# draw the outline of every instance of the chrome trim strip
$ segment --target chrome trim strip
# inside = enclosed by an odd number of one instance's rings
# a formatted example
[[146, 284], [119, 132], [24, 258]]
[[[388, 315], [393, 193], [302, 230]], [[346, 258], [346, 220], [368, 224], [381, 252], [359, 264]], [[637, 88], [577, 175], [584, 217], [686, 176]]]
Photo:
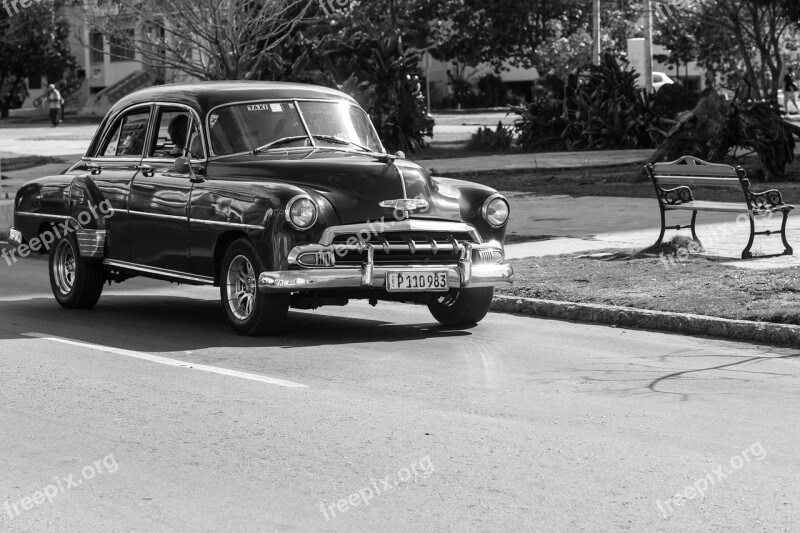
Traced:
[[102, 264], [107, 267], [116, 267], [125, 269], [180, 279], [212, 285], [214, 282], [213, 278], [164, 269], [156, 267], [151, 267], [128, 262], [110, 259], [105, 259]]
[[182, 216], [170, 215], [155, 213], [149, 213], [131, 210], [129, 210], [128, 213], [130, 215], [138, 215], [148, 217], [166, 219], [175, 220], [179, 220], [188, 222], [189, 218], [186, 216]]
[[[324, 230], [318, 244], [327, 245], [332, 245], [334, 238], [338, 235], [355, 233], [364, 230], [377, 235], [388, 232], [417, 231], [466, 232], [470, 234], [474, 242], [479, 244], [483, 242], [479, 232], [475, 227], [469, 224], [460, 222], [439, 221], [409, 219], [401, 221], [384, 222], [378, 221], [370, 223], [364, 223], [336, 226], [332, 226]], [[380, 232], [375, 230], [380, 228]]]
[[[401, 170], [398, 165], [392, 164], [390, 166], [394, 167], [400, 179], [403, 193], [403, 198], [408, 199], [407, 187], [405, 181], [404, 176]], [[410, 213], [406, 212], [406, 217], [407, 219]]]
[[264, 226], [255, 225], [240, 223], [229, 222], [221, 221], [215, 221], [204, 219], [190, 218], [189, 220], [190, 224], [195, 223], [211, 225], [220, 225], [228, 227], [232, 227], [248, 229], [257, 230], [265, 230]]
[[43, 218], [50, 218], [62, 220], [69, 220], [74, 218], [69, 216], [49, 214], [33, 213], [29, 212], [15, 211], [15, 215], [20, 215], [27, 216]]

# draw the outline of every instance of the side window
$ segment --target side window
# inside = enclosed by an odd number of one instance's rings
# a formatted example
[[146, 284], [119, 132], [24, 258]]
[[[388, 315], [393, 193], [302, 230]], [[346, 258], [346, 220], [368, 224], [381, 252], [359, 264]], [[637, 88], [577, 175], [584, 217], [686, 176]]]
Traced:
[[150, 114], [150, 109], [147, 107], [136, 110], [124, 115], [116, 121], [112, 128], [112, 132], [106, 139], [105, 143], [99, 151], [99, 155], [105, 157], [141, 157], [144, 146]]
[[176, 158], [184, 155], [193, 159], [199, 159], [204, 157], [202, 142], [197, 123], [185, 108], [164, 108], [159, 111], [153, 143], [147, 153], [147, 157], [163, 158]]

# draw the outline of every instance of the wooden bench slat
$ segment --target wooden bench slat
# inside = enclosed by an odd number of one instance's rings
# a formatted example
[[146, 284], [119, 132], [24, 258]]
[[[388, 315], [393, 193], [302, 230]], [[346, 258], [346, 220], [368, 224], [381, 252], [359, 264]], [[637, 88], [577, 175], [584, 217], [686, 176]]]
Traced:
[[692, 175], [680, 176], [660, 175], [654, 175], [655, 182], [660, 185], [670, 184], [675, 185], [688, 185], [708, 187], [741, 187], [740, 182], [738, 178], [724, 177], [712, 177]]
[[748, 212], [748, 206], [744, 203], [704, 201], [692, 201], [687, 203], [673, 205], [667, 204], [664, 205], [665, 209], [670, 210], [696, 210], [709, 211], [732, 212]]
[[692, 175], [701, 175], [722, 176], [737, 177], [736, 172], [734, 168], [726, 165], [719, 166], [701, 165], [681, 165], [657, 163], [653, 167], [653, 172], [657, 174]]

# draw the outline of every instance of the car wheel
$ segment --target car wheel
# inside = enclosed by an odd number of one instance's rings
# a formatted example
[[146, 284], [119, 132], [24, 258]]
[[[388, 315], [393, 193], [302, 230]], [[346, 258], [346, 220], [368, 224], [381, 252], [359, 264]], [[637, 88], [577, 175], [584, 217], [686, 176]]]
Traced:
[[271, 335], [279, 333], [285, 328], [289, 305], [289, 294], [269, 295], [259, 293], [257, 285], [259, 274], [265, 270], [261, 264], [252, 243], [246, 239], [238, 239], [228, 248], [222, 262], [220, 280], [220, 295], [226, 317], [233, 330], [242, 335], [254, 336], [261, 335]]
[[51, 289], [56, 299], [61, 306], [72, 309], [87, 309], [95, 306], [99, 299], [103, 290], [104, 278], [102, 268], [97, 261], [85, 260], [80, 257], [77, 241], [73, 233], [60, 238], [50, 250], [49, 261], [49, 270]]
[[439, 297], [428, 304], [428, 308], [435, 319], [442, 324], [448, 326], [474, 324], [480, 322], [488, 312], [493, 298], [494, 287], [483, 287], [479, 288], [470, 288], [452, 291]]

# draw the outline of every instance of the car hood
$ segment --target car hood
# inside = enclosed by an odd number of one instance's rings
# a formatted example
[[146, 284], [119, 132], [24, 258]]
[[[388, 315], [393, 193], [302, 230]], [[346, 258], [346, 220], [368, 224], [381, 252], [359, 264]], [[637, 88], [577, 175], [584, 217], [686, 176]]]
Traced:
[[[413, 162], [397, 159], [390, 163], [382, 161], [377, 157], [364, 154], [322, 151], [293, 156], [283, 155], [279, 157], [269, 155], [243, 156], [215, 161], [209, 164], [208, 176], [213, 178], [255, 181], [282, 182], [312, 190], [322, 195], [331, 203], [338, 215], [342, 224], [352, 224], [383, 219], [387, 221], [404, 217], [460, 221], [462, 216], [458, 198], [443, 195], [425, 170]], [[428, 201], [428, 208], [408, 213], [379, 205], [383, 201], [415, 198]]]

